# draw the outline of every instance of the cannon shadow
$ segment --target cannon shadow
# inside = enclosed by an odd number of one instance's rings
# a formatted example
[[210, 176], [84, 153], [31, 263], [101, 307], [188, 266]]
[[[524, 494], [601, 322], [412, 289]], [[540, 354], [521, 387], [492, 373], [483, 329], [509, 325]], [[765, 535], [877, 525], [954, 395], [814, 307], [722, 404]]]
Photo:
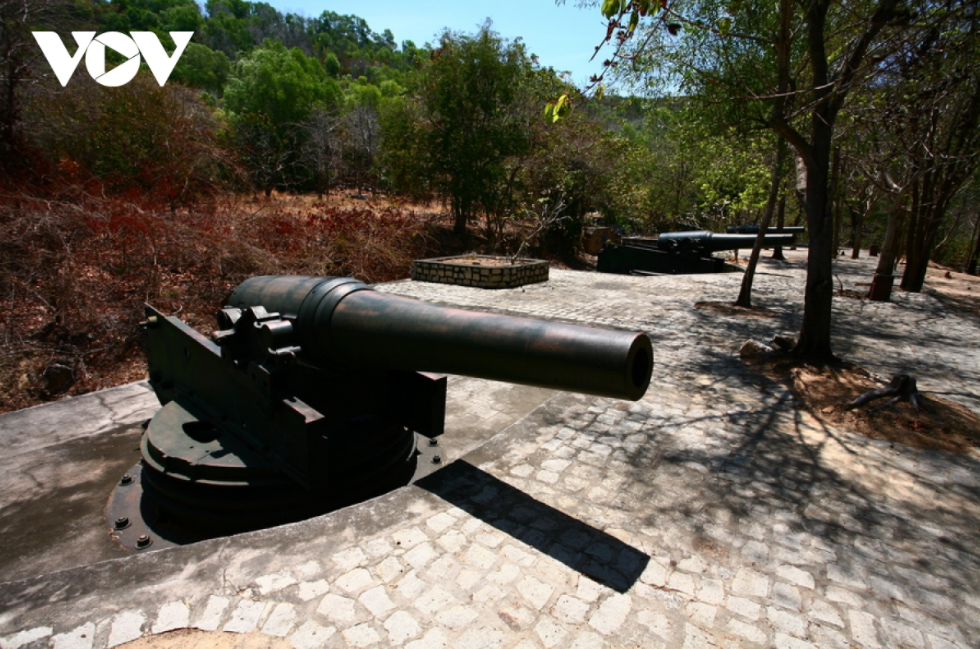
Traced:
[[625, 593], [637, 582], [650, 560], [649, 556], [617, 538], [582, 522], [536, 499], [463, 460], [457, 460], [443, 469], [418, 481], [415, 485], [432, 493], [501, 531], [589, 578], [620, 593]]

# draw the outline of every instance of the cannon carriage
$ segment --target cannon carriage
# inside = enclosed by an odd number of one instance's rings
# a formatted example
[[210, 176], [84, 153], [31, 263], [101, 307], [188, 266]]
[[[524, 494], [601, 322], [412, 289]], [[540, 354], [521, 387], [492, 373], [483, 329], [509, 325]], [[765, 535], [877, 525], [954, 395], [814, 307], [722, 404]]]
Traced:
[[[723, 234], [704, 231], [683, 231], [685, 232], [662, 233], [656, 238], [624, 238], [621, 244], [607, 245], [598, 255], [597, 268], [599, 272], [642, 275], [717, 273], [741, 269], [726, 263], [725, 259], [713, 255], [718, 252], [751, 248], [757, 239], [757, 234]], [[788, 246], [794, 243], [794, 233], [766, 233], [764, 240], [764, 247]]]

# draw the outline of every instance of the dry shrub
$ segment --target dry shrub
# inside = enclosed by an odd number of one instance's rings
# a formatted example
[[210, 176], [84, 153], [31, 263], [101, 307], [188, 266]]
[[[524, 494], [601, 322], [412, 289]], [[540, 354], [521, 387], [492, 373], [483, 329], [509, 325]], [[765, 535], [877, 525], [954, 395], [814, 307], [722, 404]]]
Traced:
[[107, 197], [91, 182], [59, 185], [59, 191], [39, 194], [0, 186], [0, 378], [0, 412], [20, 408], [64, 394], [77, 394], [145, 376], [138, 334], [143, 302], [179, 316], [196, 328], [210, 329], [213, 314], [233, 287], [249, 276], [260, 274], [348, 275], [371, 282], [407, 277], [411, 260], [423, 250], [422, 224], [398, 209], [338, 209], [319, 202], [299, 212], [279, 207], [274, 203], [244, 203], [228, 196], [175, 211], [155, 200], [141, 201], [134, 196]]

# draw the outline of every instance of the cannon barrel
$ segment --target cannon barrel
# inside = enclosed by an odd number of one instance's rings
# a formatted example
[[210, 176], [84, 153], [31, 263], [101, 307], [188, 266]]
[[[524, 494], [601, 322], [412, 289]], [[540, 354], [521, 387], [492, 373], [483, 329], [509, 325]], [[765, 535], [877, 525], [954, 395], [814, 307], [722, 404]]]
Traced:
[[[752, 248], [757, 237], [753, 234], [723, 234], [704, 231], [688, 231], [684, 232], [661, 233], [658, 238], [658, 248], [662, 250], [670, 250], [700, 254], [708, 254], [721, 251]], [[793, 245], [793, 234], [767, 234], [764, 239], [764, 245], [768, 247]]]
[[247, 280], [234, 291], [228, 303], [234, 308], [261, 307], [291, 321], [303, 353], [313, 364], [457, 374], [632, 400], [640, 399], [648, 387], [653, 365], [652, 345], [647, 334], [595, 328], [437, 306], [402, 297], [383, 294], [354, 279], [293, 276], [262, 276]]
[[[744, 225], [728, 226], [725, 231], [730, 234], [759, 234], [760, 226], [756, 224]], [[792, 234], [805, 232], [805, 226], [785, 226], [781, 228], [772, 226], [767, 229], [767, 234]]]

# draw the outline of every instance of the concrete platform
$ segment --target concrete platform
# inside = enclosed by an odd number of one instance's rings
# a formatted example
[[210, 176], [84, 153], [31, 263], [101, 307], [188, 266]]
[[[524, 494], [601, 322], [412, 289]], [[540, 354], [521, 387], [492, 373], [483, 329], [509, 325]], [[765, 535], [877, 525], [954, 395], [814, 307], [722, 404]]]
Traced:
[[[638, 278], [554, 270], [548, 283], [497, 292], [407, 281], [383, 285], [380, 290], [449, 305], [646, 331], [654, 338], [656, 362], [651, 390], [634, 403], [455, 378], [450, 384], [446, 441], [453, 463], [421, 482], [366, 503], [292, 525], [143, 554], [125, 555], [109, 541], [100, 510], [119, 472], [132, 464], [138, 425], [157, 408], [152, 393], [139, 383], [0, 417], [0, 648], [102, 649], [134, 642], [143, 646], [361, 647], [558, 647], [980, 647], [980, 459], [926, 453], [822, 426], [794, 404], [787, 392], [745, 371], [735, 354], [742, 341], [798, 330], [804, 281], [803, 261], [765, 262], [756, 280], [755, 301], [782, 314], [773, 320], [728, 319], [693, 309], [699, 300], [733, 300], [739, 275]], [[904, 370], [917, 375], [920, 388], [980, 410], [980, 321], [951, 311], [927, 294], [897, 294], [889, 305], [835, 297], [836, 353], [885, 376]], [[845, 289], [870, 280], [871, 262], [840, 260], [835, 271]]]

